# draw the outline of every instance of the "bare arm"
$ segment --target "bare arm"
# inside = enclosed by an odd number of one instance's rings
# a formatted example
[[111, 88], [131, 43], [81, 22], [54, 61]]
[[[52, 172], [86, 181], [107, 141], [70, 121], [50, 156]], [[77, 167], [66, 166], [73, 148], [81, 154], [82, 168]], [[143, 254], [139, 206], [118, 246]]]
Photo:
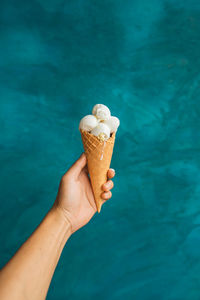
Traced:
[[31, 236], [22, 246], [15, 255], [8, 263], [0, 273], [0, 299], [22, 299], [45, 299], [46, 294], [53, 274], [63, 248], [71, 233], [70, 225], [63, 217], [60, 212], [54, 208], [52, 208], [37, 229]]
[[[96, 207], [86, 166], [86, 158], [84, 153], [68, 171], [62, 178], [56, 200], [53, 206], [38, 227], [30, 237], [21, 247], [13, 257], [0, 272], [0, 299], [9, 300], [44, 300], [46, 296], [53, 274], [64, 246], [71, 234], [89, 222], [96, 211]], [[109, 180], [103, 185], [102, 197], [105, 201], [111, 197], [110, 189], [113, 187], [113, 182]], [[111, 178], [114, 176], [114, 172], [111, 168], [108, 172], [108, 177]]]

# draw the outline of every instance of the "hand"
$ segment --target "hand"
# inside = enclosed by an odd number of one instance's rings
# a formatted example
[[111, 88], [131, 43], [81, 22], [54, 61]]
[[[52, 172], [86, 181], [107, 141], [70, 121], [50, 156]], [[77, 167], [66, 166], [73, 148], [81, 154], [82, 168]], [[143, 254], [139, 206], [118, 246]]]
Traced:
[[[86, 164], [86, 155], [83, 153], [80, 157], [72, 166], [63, 176], [60, 183], [59, 189], [56, 200], [54, 206], [63, 212], [64, 216], [71, 225], [71, 232], [74, 232], [89, 222], [89, 221], [96, 212], [97, 210], [94, 198]], [[113, 188], [113, 180], [108, 180], [102, 187], [102, 199], [104, 199], [104, 202], [112, 197], [111, 189]], [[109, 169], [107, 175], [109, 179], [113, 178], [115, 176], [115, 172], [113, 169]]]

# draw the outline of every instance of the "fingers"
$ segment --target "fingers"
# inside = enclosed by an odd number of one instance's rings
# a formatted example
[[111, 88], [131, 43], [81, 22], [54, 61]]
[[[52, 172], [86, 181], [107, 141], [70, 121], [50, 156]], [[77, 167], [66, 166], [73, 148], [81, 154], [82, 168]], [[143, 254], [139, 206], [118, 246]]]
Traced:
[[[102, 185], [102, 190], [104, 191], [101, 195], [102, 199], [106, 200], [105, 201], [111, 198], [112, 196], [112, 194], [110, 190], [114, 187], [114, 184], [112, 180], [108, 180], [107, 182]], [[109, 169], [107, 173], [107, 177], [109, 178], [113, 178], [115, 175], [115, 170], [113, 169]]]
[[114, 184], [112, 180], [109, 180], [105, 183], [104, 183], [102, 187], [103, 191], [107, 192], [114, 187]]
[[74, 164], [71, 167], [68, 172], [72, 175], [76, 177], [77, 179], [80, 173], [84, 168], [86, 165], [86, 157], [85, 153], [82, 153], [78, 160], [76, 160]]
[[107, 173], [108, 178], [110, 179], [114, 177], [115, 175], [115, 170], [110, 168]]
[[103, 198], [101, 199], [107, 200], [111, 198], [112, 196], [112, 195], [111, 191], [107, 191], [109, 192], [103, 192], [101, 196]]

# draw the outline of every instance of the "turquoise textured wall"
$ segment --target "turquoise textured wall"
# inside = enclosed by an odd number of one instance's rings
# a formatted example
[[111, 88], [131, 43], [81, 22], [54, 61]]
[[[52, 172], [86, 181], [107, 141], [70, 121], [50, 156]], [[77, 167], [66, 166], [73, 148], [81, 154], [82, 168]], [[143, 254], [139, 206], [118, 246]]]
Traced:
[[91, 222], [72, 237], [64, 250], [49, 291], [47, 300], [88, 300], [92, 299], [117, 300], [125, 299], [146, 300], [200, 300], [200, 100], [200, 2], [193, 0], [131, 0], [31, 0], [0, 0], [0, 200], [1, 235], [0, 240], [0, 263], [2, 267], [35, 228], [54, 201], [61, 175], [83, 151], [78, 126], [80, 118], [89, 113], [95, 103], [103, 103], [109, 106], [113, 114], [120, 118], [121, 124], [117, 137], [112, 165], [116, 170], [115, 186], [112, 200], [105, 205], [100, 215], [96, 215]]

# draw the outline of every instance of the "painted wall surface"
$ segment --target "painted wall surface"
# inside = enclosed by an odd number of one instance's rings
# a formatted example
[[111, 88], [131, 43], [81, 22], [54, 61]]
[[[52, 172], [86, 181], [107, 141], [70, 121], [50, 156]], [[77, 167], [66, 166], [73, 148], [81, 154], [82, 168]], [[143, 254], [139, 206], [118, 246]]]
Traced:
[[47, 300], [88, 300], [92, 299], [117, 300], [200, 300], [200, 294], [200, 7], [200, 2], [193, 0], [51, 0], [0, 0], [0, 219], [0, 265], [4, 265], [36, 227], [53, 203], [61, 176], [80, 154], [83, 150], [78, 125], [80, 118], [89, 113], [95, 103], [103, 103], [109, 106], [113, 114], [120, 118], [121, 124], [117, 137], [112, 165], [116, 170], [115, 186], [112, 199], [104, 206], [100, 215], [96, 215], [88, 225], [71, 237], [63, 252], [49, 291]]

